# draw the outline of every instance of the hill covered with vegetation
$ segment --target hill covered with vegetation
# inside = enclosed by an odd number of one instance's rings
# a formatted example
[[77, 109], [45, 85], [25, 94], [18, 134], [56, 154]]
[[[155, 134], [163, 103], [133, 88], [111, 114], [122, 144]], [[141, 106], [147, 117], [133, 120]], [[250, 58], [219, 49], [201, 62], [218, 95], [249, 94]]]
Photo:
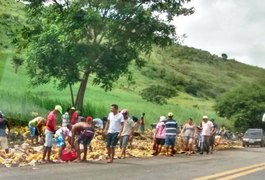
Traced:
[[[260, 81], [264, 79], [265, 73], [264, 69], [244, 64], [232, 59], [228, 59], [213, 55], [206, 51], [176, 44], [172, 46], [163, 48], [153, 47], [153, 51], [148, 55], [141, 56], [147, 61], [141, 69], [134, 64], [129, 67], [131, 73], [127, 76], [119, 79], [111, 92], [106, 92], [98, 86], [93, 86], [90, 82], [86, 93], [84, 114], [99, 117], [103, 117], [108, 113], [110, 104], [115, 103], [119, 104], [121, 108], [128, 108], [132, 115], [140, 116], [143, 111], [147, 114], [147, 121], [149, 124], [157, 121], [160, 115], [165, 115], [170, 111], [174, 112], [176, 119], [181, 123], [185, 122], [187, 118], [193, 117], [198, 123], [202, 115], [207, 114], [211, 117], [217, 118], [219, 123], [231, 124], [231, 123], [217, 116], [213, 108], [215, 103], [215, 99], [224, 93], [238, 87], [243, 87], [247, 84]], [[0, 110], [4, 111], [7, 116], [25, 123], [30, 120], [32, 112], [37, 112], [45, 117], [48, 111], [52, 109], [55, 104], [62, 104], [65, 108], [71, 105], [70, 93], [69, 89], [61, 90], [56, 89], [53, 83], [43, 85], [33, 88], [29, 83], [29, 77], [26, 72], [26, 67], [25, 63], [20, 66], [17, 72], [14, 67], [13, 57], [15, 52], [10, 43], [15, 29], [25, 22], [25, 15], [22, 9], [23, 5], [14, 1], [0, 0], [0, 50], [0, 94], [1, 98], [0, 105]], [[151, 96], [153, 102], [148, 102], [142, 98], [144, 91], [146, 96]], [[77, 92], [78, 84], [73, 87], [74, 92]], [[167, 97], [165, 101], [158, 101], [165, 96]], [[163, 102], [161, 103], [152, 103], [154, 102]]]

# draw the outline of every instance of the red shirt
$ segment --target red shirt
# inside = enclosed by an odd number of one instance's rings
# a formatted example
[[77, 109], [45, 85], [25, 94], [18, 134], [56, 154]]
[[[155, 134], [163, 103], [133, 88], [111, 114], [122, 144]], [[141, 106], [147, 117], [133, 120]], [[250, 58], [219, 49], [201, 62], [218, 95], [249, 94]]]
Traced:
[[49, 131], [55, 131], [56, 125], [56, 116], [54, 111], [51, 111], [48, 116], [47, 119], [46, 125], [46, 129]]
[[75, 124], [78, 117], [76, 111], [74, 111], [71, 118], [71, 124]]

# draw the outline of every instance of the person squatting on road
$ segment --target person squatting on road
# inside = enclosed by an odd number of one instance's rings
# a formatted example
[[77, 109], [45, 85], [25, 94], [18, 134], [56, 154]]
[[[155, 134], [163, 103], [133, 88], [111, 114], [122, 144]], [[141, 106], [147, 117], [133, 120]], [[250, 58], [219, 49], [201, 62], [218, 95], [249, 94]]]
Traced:
[[108, 120], [105, 128], [105, 132], [107, 132], [106, 143], [107, 150], [108, 154], [108, 163], [113, 163], [113, 161], [115, 154], [115, 148], [117, 144], [118, 140], [119, 136], [120, 137], [124, 127], [124, 120], [123, 116], [118, 110], [118, 105], [114, 104], [112, 104], [111, 107], [111, 111], [108, 116]]

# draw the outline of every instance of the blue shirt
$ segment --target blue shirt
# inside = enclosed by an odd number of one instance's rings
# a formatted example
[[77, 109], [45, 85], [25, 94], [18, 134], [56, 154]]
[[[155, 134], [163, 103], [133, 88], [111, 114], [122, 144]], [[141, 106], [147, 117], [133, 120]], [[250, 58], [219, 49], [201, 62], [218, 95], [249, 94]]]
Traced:
[[166, 136], [173, 135], [171, 136], [176, 136], [177, 134], [178, 125], [177, 122], [173, 119], [169, 119], [165, 121], [166, 135]]

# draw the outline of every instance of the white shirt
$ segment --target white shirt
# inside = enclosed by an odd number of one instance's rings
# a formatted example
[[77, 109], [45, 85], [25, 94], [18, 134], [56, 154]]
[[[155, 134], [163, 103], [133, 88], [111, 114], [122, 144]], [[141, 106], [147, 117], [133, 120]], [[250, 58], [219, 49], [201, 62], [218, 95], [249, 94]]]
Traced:
[[113, 112], [110, 112], [108, 116], [109, 124], [108, 133], [114, 133], [119, 132], [121, 127], [121, 123], [124, 122], [123, 115], [120, 113], [119, 113], [115, 115], [114, 116]]
[[265, 122], [265, 112], [263, 115], [262, 122]]
[[212, 127], [213, 129], [214, 127], [214, 126], [212, 122], [210, 121], [205, 122], [207, 123], [203, 122], [202, 123], [202, 136], [210, 136], [211, 134]]

